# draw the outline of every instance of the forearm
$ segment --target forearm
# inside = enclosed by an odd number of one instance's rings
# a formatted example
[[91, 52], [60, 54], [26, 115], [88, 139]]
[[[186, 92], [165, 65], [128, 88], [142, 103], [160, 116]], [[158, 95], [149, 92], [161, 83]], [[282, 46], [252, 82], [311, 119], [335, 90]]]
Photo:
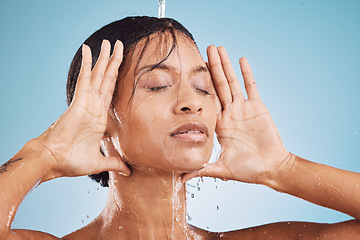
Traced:
[[230, 240], [237, 239], [248, 240], [259, 240], [272, 239], [291, 240], [298, 239], [307, 240], [305, 239], [314, 240], [312, 239], [325, 240], [339, 239], [346, 240], [360, 239], [360, 222], [356, 220], [350, 220], [350, 221], [328, 224], [305, 222], [281, 222], [268, 224], [245, 229], [222, 233], [218, 233], [219, 239]]
[[358, 173], [342, 170], [321, 164], [311, 162], [291, 154], [294, 161], [279, 172], [273, 180], [268, 182], [268, 186], [278, 191], [287, 193], [322, 206], [326, 207], [345, 213], [359, 220], [360, 218], [360, 174]]
[[1, 238], [3, 234], [7, 234], [10, 228], [15, 215], [18, 208], [25, 196], [35, 187], [40, 183], [48, 179], [48, 175], [51, 164], [50, 163], [49, 155], [46, 150], [36, 143], [36, 140], [32, 140], [27, 143], [14, 157], [0, 167], [0, 184], [1, 188], [0, 199], [0, 234]]

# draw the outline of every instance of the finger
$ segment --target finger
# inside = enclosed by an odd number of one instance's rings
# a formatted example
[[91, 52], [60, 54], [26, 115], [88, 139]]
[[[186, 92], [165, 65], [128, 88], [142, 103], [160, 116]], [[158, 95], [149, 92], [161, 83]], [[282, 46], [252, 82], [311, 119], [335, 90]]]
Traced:
[[241, 89], [240, 84], [233, 69], [231, 62], [226, 51], [224, 47], [220, 46], [222, 47], [218, 47], [218, 51], [220, 56], [220, 58], [224, 72], [230, 87], [230, 89], [232, 96], [233, 101], [238, 99], [244, 101], [245, 99], [242, 93]]
[[210, 69], [209, 62], [205, 62], [205, 64], [209, 71], [210, 71]]
[[214, 163], [208, 165], [202, 169], [197, 171], [187, 173], [182, 176], [181, 180], [182, 182], [186, 182], [196, 177], [205, 177], [203, 176], [210, 177], [219, 178], [223, 178], [223, 171]]
[[243, 77], [244, 81], [245, 88], [247, 93], [248, 99], [260, 99], [260, 98], [256, 85], [250, 66], [246, 58], [241, 58], [239, 61]]
[[219, 97], [221, 104], [224, 109], [227, 105], [232, 102], [232, 97], [228, 82], [225, 75], [222, 67], [220, 58], [217, 50], [215, 46], [209, 46], [207, 50], [207, 53], [209, 61], [210, 71], [218, 97]]
[[90, 86], [92, 90], [99, 90], [100, 87], [103, 80], [103, 77], [107, 66], [109, 62], [110, 52], [111, 46], [109, 41], [104, 39], [102, 43], [101, 48], [100, 54], [96, 63], [92, 71], [91, 80]]
[[[221, 103], [217, 94], [215, 92], [214, 97], [214, 98], [216, 109], [216, 111], [217, 115], [221, 113], [222, 108]], [[206, 65], [210, 72], [210, 69], [209, 62], [205, 62]]]
[[216, 112], [218, 116], [221, 112], [222, 108], [221, 103], [218, 96], [216, 94], [215, 96], [215, 100]]
[[90, 81], [91, 71], [92, 60], [91, 51], [90, 47], [84, 44], [82, 46], [82, 61], [80, 70], [75, 90], [74, 99], [78, 96], [87, 91], [89, 86]]
[[115, 87], [118, 74], [119, 68], [122, 62], [123, 56], [123, 45], [121, 41], [117, 40], [115, 44], [113, 54], [107, 67], [105, 72], [103, 81], [100, 88], [100, 95], [104, 96], [106, 105], [107, 107], [110, 103], [113, 95], [113, 93]]
[[131, 173], [131, 171], [127, 165], [124, 161], [117, 157], [102, 157], [104, 158], [100, 160], [100, 163], [98, 171], [100, 172], [107, 171], [115, 171], [119, 172], [123, 175], [125, 176], [129, 176]]

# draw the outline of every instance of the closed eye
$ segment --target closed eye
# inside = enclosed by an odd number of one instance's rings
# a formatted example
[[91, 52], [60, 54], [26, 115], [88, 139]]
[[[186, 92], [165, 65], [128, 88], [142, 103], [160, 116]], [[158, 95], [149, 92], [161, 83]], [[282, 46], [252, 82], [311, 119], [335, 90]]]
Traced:
[[158, 91], [166, 88], [168, 86], [160, 86], [156, 87], [152, 87], [148, 88], [149, 90], [154, 91]]
[[209, 95], [211, 94], [207, 91], [203, 89], [197, 88], [196, 87], [196, 91], [198, 91], [203, 94], [205, 95]]

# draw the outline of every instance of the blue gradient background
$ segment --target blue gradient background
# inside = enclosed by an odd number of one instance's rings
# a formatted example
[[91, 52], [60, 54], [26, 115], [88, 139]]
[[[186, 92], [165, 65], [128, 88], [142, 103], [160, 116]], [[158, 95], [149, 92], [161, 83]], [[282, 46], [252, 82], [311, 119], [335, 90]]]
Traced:
[[[166, 0], [166, 16], [175, 18], [185, 25], [194, 35], [203, 55], [208, 44], [225, 45], [240, 79], [237, 61], [239, 57], [246, 56], [251, 64], [262, 98], [270, 111], [288, 150], [307, 159], [344, 169], [360, 172], [360, 30], [360, 1], [322, 0], [293, 0], [213, 1], [209, 0], [187, 1]], [[0, 164], [6, 162], [29, 140], [39, 135], [67, 109], [65, 93], [66, 77], [71, 60], [77, 49], [90, 34], [107, 23], [131, 15], [144, 15], [157, 16], [158, 6], [157, 0], [111, 1], [80, 0], [76, 1], [14, 0], [0, 2], [1, 50], [0, 70], [1, 76], [0, 99], [1, 104], [0, 137]], [[222, 231], [279, 221], [295, 220], [300, 221], [334, 222], [349, 219], [346, 215], [311, 204], [286, 194], [276, 192], [266, 187], [240, 183], [215, 181], [211, 179], [205, 179], [199, 185], [200, 191], [189, 186], [189, 192], [195, 195], [189, 202], [189, 222], [203, 228], [218, 231]], [[107, 190], [90, 181], [87, 177], [58, 179], [42, 184], [26, 197], [18, 211], [13, 227], [39, 230], [62, 236], [89, 223], [102, 209], [106, 201]], [[196, 179], [190, 183], [196, 185]]]

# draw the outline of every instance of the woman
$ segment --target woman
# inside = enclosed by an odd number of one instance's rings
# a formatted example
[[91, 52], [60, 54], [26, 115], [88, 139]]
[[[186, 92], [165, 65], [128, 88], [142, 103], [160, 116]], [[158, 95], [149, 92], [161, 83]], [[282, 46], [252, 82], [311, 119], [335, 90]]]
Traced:
[[[89, 37], [75, 55], [68, 77], [68, 100], [71, 106], [47, 131], [37, 138], [30, 141], [10, 160], [1, 167], [0, 180], [3, 194], [1, 200], [1, 239], [58, 239], [50, 234], [10, 228], [17, 209], [25, 195], [37, 184], [59, 177], [71, 177], [91, 174], [93, 178], [110, 188], [107, 204], [101, 214], [87, 226], [62, 238], [67, 240], [74, 239], [282, 239], [354, 239], [360, 237], [360, 226], [357, 220], [333, 224], [301, 223], [297, 222], [277, 223], [225, 233], [213, 233], [187, 225], [186, 216], [185, 182], [197, 175], [260, 184], [348, 214], [360, 220], [360, 175], [304, 160], [288, 152], [284, 146], [269, 113], [259, 97], [249, 64], [245, 58], [239, 59], [247, 95], [245, 99], [224, 48], [211, 46], [207, 49], [208, 65], [204, 62], [190, 33], [175, 20], [144, 17], [131, 17], [107, 25]], [[222, 148], [222, 152], [217, 163], [207, 165], [211, 152], [215, 130]]]

